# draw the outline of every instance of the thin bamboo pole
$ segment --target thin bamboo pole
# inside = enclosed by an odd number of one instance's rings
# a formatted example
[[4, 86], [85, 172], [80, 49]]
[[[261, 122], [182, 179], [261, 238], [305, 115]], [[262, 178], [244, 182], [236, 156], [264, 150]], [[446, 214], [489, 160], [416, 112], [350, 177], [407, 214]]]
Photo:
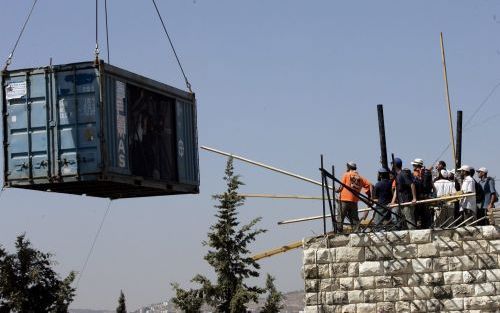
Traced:
[[238, 194], [241, 196], [247, 198], [258, 198], [279, 199], [290, 199], [309, 200], [322, 200], [322, 197], [314, 196], [293, 195], [288, 195], [268, 194]]
[[[415, 204], [426, 204], [439, 202], [444, 201], [448, 202], [451, 201], [455, 201], [460, 199], [464, 197], [471, 196], [475, 195], [475, 193], [468, 193], [468, 194], [449, 196], [442, 197], [438, 198], [421, 200], [416, 202]], [[281, 221], [278, 222], [278, 225], [282, 225], [301, 222], [322, 219], [323, 215], [319, 216], [314, 216]], [[358, 210], [358, 212], [362, 212], [371, 211], [371, 207]], [[413, 205], [412, 201], [400, 204], [403, 206]], [[393, 205], [389, 205], [390, 208], [398, 207], [398, 203]], [[331, 215], [327, 215], [324, 217], [331, 217]]]
[[448, 84], [447, 71], [445, 53], [443, 39], [443, 34], [441, 31], [440, 36], [440, 43], [442, 60], [443, 68], [443, 73], [445, 85], [445, 93], [447, 105], [449, 121], [450, 131], [450, 135], [452, 151], [452, 155], [454, 162], [453, 164], [457, 164], [456, 159], [456, 153], [454, 136], [453, 129], [453, 123], [451, 109], [451, 105], [450, 101]]
[[[201, 146], [200, 148], [211, 152], [230, 157], [245, 162], [261, 167], [295, 178], [314, 184], [320, 186], [322, 185], [321, 182], [317, 181], [311, 179], [291, 172], [287, 171], [255, 161], [236, 155], [225, 152], [212, 148], [205, 146]], [[333, 189], [329, 185], [328, 188]]]

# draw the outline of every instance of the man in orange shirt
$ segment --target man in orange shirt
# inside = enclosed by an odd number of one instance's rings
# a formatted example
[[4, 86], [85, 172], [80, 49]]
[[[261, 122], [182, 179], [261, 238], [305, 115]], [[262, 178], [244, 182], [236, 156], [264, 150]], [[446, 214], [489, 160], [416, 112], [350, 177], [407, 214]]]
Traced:
[[[358, 205], [359, 197], [342, 186], [336, 190], [340, 193], [339, 197], [340, 203], [340, 213], [336, 217], [339, 231], [342, 231], [344, 219], [347, 217], [355, 232], [358, 229], [360, 221], [358, 211]], [[369, 196], [371, 196], [372, 186], [368, 180], [358, 174], [356, 162], [347, 162], [347, 170], [341, 180], [343, 184], [349, 187], [358, 193], [360, 193], [362, 189]]]

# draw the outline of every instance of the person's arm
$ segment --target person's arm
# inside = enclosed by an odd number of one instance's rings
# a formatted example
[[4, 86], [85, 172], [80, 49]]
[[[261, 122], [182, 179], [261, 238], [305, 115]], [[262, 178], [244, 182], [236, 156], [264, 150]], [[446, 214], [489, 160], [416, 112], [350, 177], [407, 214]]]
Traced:
[[414, 183], [411, 184], [412, 197], [413, 197], [412, 201], [414, 204], [417, 200], [416, 193], [416, 188]]
[[494, 207], [494, 203], [498, 200], [496, 191], [494, 181], [493, 179], [489, 179], [490, 191], [491, 193], [490, 202], [488, 205], [487, 209], [490, 209]]
[[[341, 182], [345, 185], [347, 185], [347, 175], [344, 174], [342, 177], [342, 178]], [[340, 187], [336, 189], [336, 192], [339, 193], [343, 190], [343, 186], [341, 184]]]

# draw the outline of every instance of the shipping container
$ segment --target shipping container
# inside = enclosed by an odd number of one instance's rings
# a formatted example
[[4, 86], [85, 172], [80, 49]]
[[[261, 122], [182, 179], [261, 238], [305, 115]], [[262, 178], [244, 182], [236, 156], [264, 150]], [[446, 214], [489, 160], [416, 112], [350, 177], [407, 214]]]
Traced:
[[110, 198], [114, 199], [121, 198], [179, 194], [195, 194], [199, 192], [199, 170], [196, 116], [196, 99], [192, 94], [105, 63], [85, 62], [2, 72], [2, 95], [4, 162], [4, 186]]

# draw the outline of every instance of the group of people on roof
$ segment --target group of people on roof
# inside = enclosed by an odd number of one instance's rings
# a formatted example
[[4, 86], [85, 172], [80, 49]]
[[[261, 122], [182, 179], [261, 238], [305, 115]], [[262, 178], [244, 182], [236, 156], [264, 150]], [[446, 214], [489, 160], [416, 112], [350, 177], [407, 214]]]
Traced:
[[[457, 169], [447, 170], [445, 161], [440, 161], [426, 169], [424, 161], [417, 158], [411, 162], [413, 170], [403, 167], [403, 161], [399, 158], [394, 158], [391, 171], [385, 168], [378, 169], [378, 182], [374, 185], [358, 173], [356, 163], [348, 161], [346, 171], [342, 177], [340, 187], [335, 191], [339, 193], [339, 213], [335, 216], [338, 229], [342, 231], [346, 218], [354, 231], [359, 229], [361, 221], [368, 218], [370, 210], [365, 210], [361, 217], [358, 211], [358, 202], [362, 199], [372, 210], [370, 227], [386, 228], [390, 226], [395, 229], [421, 229], [457, 226], [461, 224], [489, 225], [488, 212], [492, 211], [499, 198], [495, 188], [495, 179], [489, 176], [487, 168], [481, 167], [476, 172], [472, 166], [464, 165]], [[445, 197], [443, 201], [433, 201], [433, 199]], [[477, 180], [473, 178], [477, 172]], [[366, 197], [360, 193], [365, 193]]]

